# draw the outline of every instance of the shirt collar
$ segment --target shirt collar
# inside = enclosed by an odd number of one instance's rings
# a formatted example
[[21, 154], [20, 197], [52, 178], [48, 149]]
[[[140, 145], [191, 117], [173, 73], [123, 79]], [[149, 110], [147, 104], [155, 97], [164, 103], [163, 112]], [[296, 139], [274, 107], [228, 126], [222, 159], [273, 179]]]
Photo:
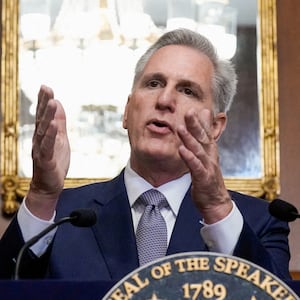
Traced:
[[125, 184], [128, 196], [129, 201], [131, 208], [135, 202], [142, 193], [148, 190], [153, 188], [158, 190], [163, 193], [167, 200], [170, 207], [175, 215], [177, 216], [180, 206], [185, 195], [191, 183], [191, 177], [189, 172], [185, 174], [179, 178], [171, 181], [160, 186], [156, 188], [154, 187], [144, 179], [140, 176], [130, 167], [130, 163], [128, 162], [125, 168], [124, 177]]

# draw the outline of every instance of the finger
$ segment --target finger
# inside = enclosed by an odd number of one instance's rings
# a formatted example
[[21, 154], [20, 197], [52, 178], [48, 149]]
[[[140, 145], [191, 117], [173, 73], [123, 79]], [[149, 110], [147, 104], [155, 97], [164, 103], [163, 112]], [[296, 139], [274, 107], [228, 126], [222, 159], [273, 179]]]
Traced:
[[51, 121], [54, 120], [56, 111], [57, 110], [57, 106], [56, 102], [52, 99], [50, 99], [44, 109], [43, 114], [40, 119], [36, 126], [36, 133], [38, 137], [42, 137], [46, 132], [48, 128]]
[[188, 149], [183, 145], [182, 144], [179, 148], [179, 153], [181, 157], [191, 172], [193, 174], [197, 173], [200, 177], [206, 170], [206, 169], [202, 162], [193, 152]]
[[39, 91], [38, 96], [38, 102], [36, 110], [36, 123], [38, 123], [42, 117], [47, 106], [47, 104], [49, 100], [54, 98], [53, 90], [50, 88], [44, 85], [42, 85]]
[[195, 155], [198, 159], [203, 160], [203, 163], [206, 164], [207, 157], [209, 150], [210, 145], [214, 143], [214, 139], [212, 138], [211, 131], [211, 125], [212, 120], [211, 114], [208, 110], [204, 110], [201, 114], [197, 113], [193, 110], [190, 110], [185, 116], [185, 125], [179, 125], [177, 131], [183, 145]]
[[208, 163], [208, 156], [202, 144], [198, 142], [192, 134], [182, 125], [178, 126], [178, 134], [182, 142], [182, 144], [179, 148], [179, 152], [181, 156], [184, 160], [185, 162], [188, 166], [190, 170], [194, 170], [206, 166]]
[[211, 133], [212, 123], [213, 119], [212, 114], [209, 110], [205, 109], [198, 113], [193, 110], [188, 111], [186, 115], [185, 116], [185, 121], [187, 129], [191, 134], [199, 143], [204, 144], [209, 144], [211, 143], [213, 138]]
[[50, 160], [53, 156], [58, 129], [58, 128], [55, 121], [51, 121], [49, 125], [47, 129], [47, 130], [43, 136], [39, 137], [39, 139], [35, 138], [33, 145], [32, 152], [32, 156], [34, 160], [38, 160], [42, 159], [48, 161], [46, 160]]
[[57, 136], [58, 128], [55, 121], [51, 121], [49, 125], [47, 131], [43, 137], [40, 147], [40, 153], [42, 158], [48, 161], [52, 159], [53, 157], [55, 146]]
[[[177, 131], [182, 143], [179, 150], [180, 155], [187, 165], [192, 172], [198, 172], [201, 170], [207, 170], [211, 168], [218, 160], [217, 146], [215, 141], [211, 135], [210, 130], [206, 128], [210, 125], [201, 125], [204, 124], [209, 124], [211, 118], [210, 114], [206, 112], [204, 115], [204, 121], [200, 122], [198, 117], [197, 117], [192, 113], [187, 116], [188, 122], [187, 128], [183, 125], [178, 126], [178, 130]], [[206, 117], [209, 121], [205, 120]]]

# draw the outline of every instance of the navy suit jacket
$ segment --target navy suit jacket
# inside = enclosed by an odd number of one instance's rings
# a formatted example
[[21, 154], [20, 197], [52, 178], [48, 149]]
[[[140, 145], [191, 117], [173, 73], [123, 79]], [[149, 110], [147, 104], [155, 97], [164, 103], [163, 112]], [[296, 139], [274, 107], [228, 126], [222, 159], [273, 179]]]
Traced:
[[[77, 280], [119, 280], [139, 266], [137, 252], [135, 236], [129, 203], [124, 182], [124, 176], [123, 172], [111, 181], [91, 184], [75, 188], [65, 189], [61, 195], [57, 209], [57, 219], [68, 215], [76, 208], [93, 208], [97, 214], [97, 223], [90, 228], [79, 228], [66, 223], [59, 227], [47, 255], [38, 259], [29, 254], [25, 259], [27, 265], [23, 276], [56, 278]], [[244, 225], [240, 237], [233, 254], [257, 264], [283, 279], [289, 278], [288, 266], [290, 257], [288, 242], [289, 227], [287, 223], [277, 220], [269, 214], [267, 201], [235, 192], [230, 192], [233, 199], [244, 217]], [[198, 221], [203, 218], [192, 202], [190, 188], [182, 202], [175, 224], [167, 252], [167, 255], [177, 253], [193, 251], [208, 251], [200, 234], [201, 225]], [[0, 276], [8, 278], [13, 271], [12, 259], [15, 258], [23, 242], [16, 218], [11, 223], [0, 242]], [[34, 271], [42, 266], [43, 270]]]

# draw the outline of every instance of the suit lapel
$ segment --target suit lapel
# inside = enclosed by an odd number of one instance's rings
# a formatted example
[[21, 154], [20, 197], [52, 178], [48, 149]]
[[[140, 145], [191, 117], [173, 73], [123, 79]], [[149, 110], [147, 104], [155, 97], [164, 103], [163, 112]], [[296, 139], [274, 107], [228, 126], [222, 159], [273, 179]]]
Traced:
[[130, 207], [123, 179], [123, 172], [121, 175], [116, 178], [105, 186], [105, 191], [102, 193], [109, 198], [102, 200], [96, 200], [95, 208], [98, 213], [98, 224], [94, 228], [95, 237], [108, 268], [112, 278], [121, 278], [131, 271], [138, 267], [138, 259], [131, 213]]
[[197, 210], [195, 206], [192, 201], [189, 189], [181, 205], [175, 224], [167, 252], [167, 255], [183, 252], [198, 251], [207, 251], [207, 249], [202, 238], [200, 234], [200, 229], [202, 226], [199, 222], [202, 218], [201, 214]]
[[[123, 178], [123, 172], [121, 175], [106, 184], [104, 191], [101, 191], [102, 199], [98, 198], [95, 201], [95, 208], [98, 214], [98, 220], [97, 225], [93, 227], [95, 237], [112, 278], [121, 278], [138, 267], [139, 265], [135, 238], [130, 207]], [[197, 251], [206, 251], [207, 249], [200, 235], [200, 229], [202, 226], [199, 222], [202, 217], [195, 207], [192, 201], [189, 190], [182, 202], [175, 224], [167, 252], [167, 255], [184, 252]], [[103, 199], [103, 195], [108, 198]]]

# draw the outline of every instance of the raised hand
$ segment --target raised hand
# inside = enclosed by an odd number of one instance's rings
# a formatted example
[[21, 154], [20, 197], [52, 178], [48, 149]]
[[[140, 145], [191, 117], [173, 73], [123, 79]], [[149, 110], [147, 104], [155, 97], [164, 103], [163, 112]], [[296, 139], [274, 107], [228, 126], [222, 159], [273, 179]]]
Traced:
[[66, 116], [62, 105], [59, 101], [54, 99], [54, 95], [52, 89], [46, 86], [41, 86], [38, 96], [38, 103], [36, 113], [36, 125], [32, 143], [33, 174], [28, 194], [26, 198], [26, 205], [33, 214], [43, 219], [51, 219], [56, 206], [58, 198], [64, 186], [64, 180], [68, 172], [70, 160], [70, 147], [67, 135], [66, 126]]
[[182, 125], [178, 127], [178, 133], [182, 141], [182, 144], [179, 149], [179, 153], [191, 172], [192, 180], [192, 197], [196, 205], [203, 215], [206, 223], [214, 223], [224, 218], [232, 210], [232, 203], [224, 182], [219, 162], [219, 158], [218, 149], [216, 141], [224, 129], [226, 124], [226, 114], [220, 113], [215, 116], [207, 109], [203, 109], [200, 113], [196, 113], [194, 110], [190, 110], [185, 117], [185, 126]]

